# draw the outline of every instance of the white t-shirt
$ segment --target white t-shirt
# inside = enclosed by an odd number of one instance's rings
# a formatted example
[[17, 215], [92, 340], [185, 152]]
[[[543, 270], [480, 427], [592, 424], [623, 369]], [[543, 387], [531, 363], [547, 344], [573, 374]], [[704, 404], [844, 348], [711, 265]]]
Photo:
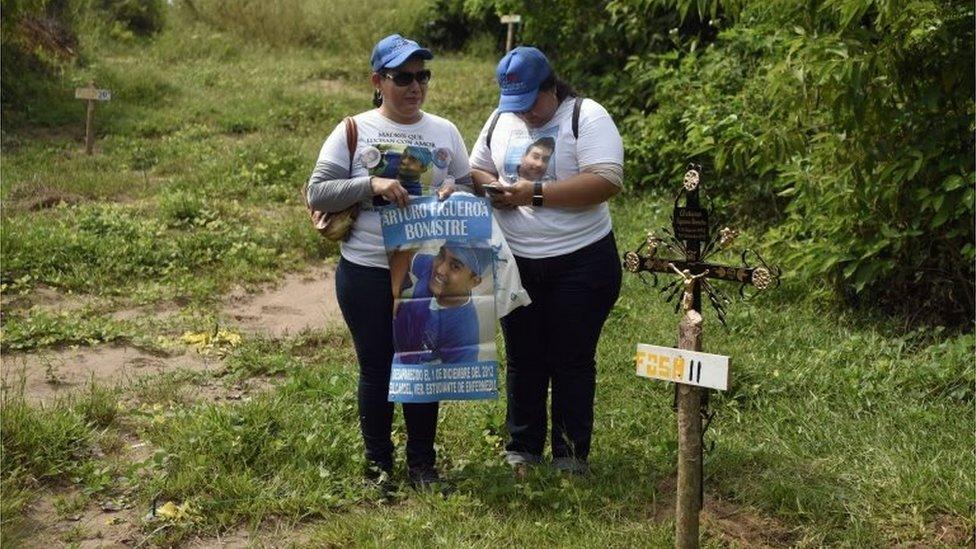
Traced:
[[[418, 180], [415, 188], [405, 185], [411, 193], [429, 196], [449, 177], [456, 179], [469, 175], [468, 153], [462, 138], [455, 125], [446, 119], [424, 112], [419, 122], [412, 124], [398, 124], [380, 114], [377, 108], [354, 116], [359, 132], [351, 178], [373, 175], [400, 179], [413, 178]], [[340, 245], [341, 253], [346, 260], [364, 266], [388, 268], [387, 254], [384, 247], [379, 215], [375, 208], [387, 202], [375, 196], [372, 202], [365, 201], [361, 204], [363, 208], [352, 229], [349, 239]], [[318, 160], [349, 167], [349, 157], [344, 124], [340, 122], [323, 144]], [[411, 173], [407, 175], [400, 171], [401, 165], [407, 166], [409, 161]], [[408, 156], [414, 160], [403, 161]]]
[[[470, 161], [472, 167], [497, 173], [501, 184], [514, 184], [521, 176], [531, 180], [541, 180], [548, 185], [558, 185], [559, 181], [579, 174], [581, 167], [602, 163], [623, 164], [623, 147], [620, 135], [611, 117], [601, 105], [587, 98], [582, 102], [578, 127], [579, 140], [574, 138], [572, 128], [573, 98], [566, 98], [558, 108], [550, 121], [541, 128], [530, 128], [513, 113], [501, 113], [493, 132], [490, 151], [484, 142], [494, 112], [485, 124], [473, 148]], [[584, 207], [522, 206], [512, 210], [496, 209], [494, 213], [512, 250], [518, 257], [539, 258], [559, 256], [575, 251], [600, 239], [611, 231], [611, 221], [608, 203]], [[546, 149], [554, 142], [555, 147], [549, 156]]]

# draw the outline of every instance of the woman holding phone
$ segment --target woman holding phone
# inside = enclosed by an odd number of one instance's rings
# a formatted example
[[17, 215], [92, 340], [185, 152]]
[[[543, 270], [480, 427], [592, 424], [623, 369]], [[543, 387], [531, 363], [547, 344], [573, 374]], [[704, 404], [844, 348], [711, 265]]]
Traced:
[[623, 142], [608, 112], [595, 101], [578, 98], [575, 89], [556, 75], [544, 53], [533, 47], [518, 47], [504, 56], [495, 72], [501, 91], [498, 107], [486, 122], [471, 154], [472, 175], [477, 186], [490, 193], [496, 217], [514, 254], [522, 282], [533, 302], [501, 319], [507, 350], [507, 462], [521, 472], [529, 464], [541, 462], [547, 436], [547, 400], [551, 390], [551, 447], [553, 468], [570, 473], [586, 473], [593, 429], [597, 344], [602, 327], [620, 292], [621, 270], [607, 201], [622, 189]]

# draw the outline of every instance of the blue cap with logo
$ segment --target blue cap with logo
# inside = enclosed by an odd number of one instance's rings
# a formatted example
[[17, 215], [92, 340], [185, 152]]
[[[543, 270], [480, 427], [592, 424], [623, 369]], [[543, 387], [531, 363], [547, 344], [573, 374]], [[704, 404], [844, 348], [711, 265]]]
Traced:
[[482, 276], [486, 268], [491, 265], [494, 255], [490, 247], [485, 244], [480, 244], [473, 242], [454, 241], [448, 240], [443, 245], [447, 250], [473, 272], [477, 276]]
[[385, 68], [392, 68], [400, 66], [412, 56], [416, 55], [423, 59], [428, 60], [433, 58], [433, 54], [427, 49], [420, 46], [417, 42], [405, 38], [398, 34], [392, 34], [380, 40], [374, 47], [371, 57], [371, 68], [375, 72]]
[[521, 112], [528, 111], [534, 103], [538, 94], [540, 84], [551, 75], [552, 69], [546, 56], [539, 50], [533, 47], [520, 46], [507, 53], [498, 64], [496, 71], [496, 78], [501, 89], [501, 93], [498, 108], [499, 112]]

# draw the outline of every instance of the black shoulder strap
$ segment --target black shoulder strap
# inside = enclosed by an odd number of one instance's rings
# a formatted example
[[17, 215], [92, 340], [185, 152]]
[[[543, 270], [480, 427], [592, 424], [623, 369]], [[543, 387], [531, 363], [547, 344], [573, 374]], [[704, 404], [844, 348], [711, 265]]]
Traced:
[[488, 128], [486, 136], [486, 146], [490, 153], [491, 147], [492, 136], [496, 126], [501, 113], [496, 110]]
[[572, 130], [574, 139], [578, 139], [579, 135], [579, 122], [580, 114], [582, 103], [584, 98], [580, 97], [575, 97], [574, 104], [572, 119]]

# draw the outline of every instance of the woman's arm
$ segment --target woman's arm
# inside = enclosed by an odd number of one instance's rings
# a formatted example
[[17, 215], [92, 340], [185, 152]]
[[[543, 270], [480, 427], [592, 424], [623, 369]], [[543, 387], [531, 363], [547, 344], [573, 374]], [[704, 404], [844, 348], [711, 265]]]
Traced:
[[482, 169], [472, 168], [471, 171], [471, 176], [474, 187], [474, 193], [478, 196], [485, 196], [484, 186], [490, 184], [497, 182], [497, 174]]
[[408, 193], [397, 180], [370, 176], [348, 178], [348, 169], [326, 161], [320, 161], [311, 175], [307, 189], [306, 201], [313, 211], [338, 212], [357, 202], [370, 199], [377, 194], [390, 202], [404, 207], [408, 201]]
[[[582, 207], [595, 205], [606, 201], [615, 195], [620, 191], [620, 186], [611, 181], [604, 176], [593, 173], [583, 172], [569, 178], [542, 184], [543, 206], [572, 207]], [[535, 188], [535, 182], [521, 179], [513, 185], [508, 187], [503, 187], [504, 193], [497, 198], [498, 203], [509, 206], [523, 206], [532, 205]]]
[[368, 199], [373, 195], [369, 177], [349, 178], [348, 169], [330, 162], [319, 160], [308, 181], [306, 200], [311, 209], [318, 211], [333, 212], [341, 211], [357, 202]]

